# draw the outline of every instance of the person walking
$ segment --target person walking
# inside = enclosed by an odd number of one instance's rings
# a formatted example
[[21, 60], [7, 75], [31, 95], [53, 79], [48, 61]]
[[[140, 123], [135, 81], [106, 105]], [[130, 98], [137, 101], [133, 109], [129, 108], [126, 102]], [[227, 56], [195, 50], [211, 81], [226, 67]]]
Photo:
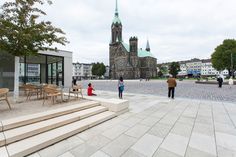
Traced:
[[232, 76], [231, 76], [228, 83], [229, 83], [229, 88], [233, 88], [232, 87], [234, 83]]
[[119, 98], [122, 99], [123, 99], [124, 83], [123, 78], [124, 77], [120, 77], [118, 81], [118, 86]]
[[173, 100], [174, 99], [175, 89], [176, 85], [177, 87], [176, 79], [171, 75], [170, 75], [167, 81], [168, 85], [168, 96], [170, 99], [170, 96]]
[[222, 88], [223, 80], [222, 76], [219, 76], [217, 79], [219, 88]]

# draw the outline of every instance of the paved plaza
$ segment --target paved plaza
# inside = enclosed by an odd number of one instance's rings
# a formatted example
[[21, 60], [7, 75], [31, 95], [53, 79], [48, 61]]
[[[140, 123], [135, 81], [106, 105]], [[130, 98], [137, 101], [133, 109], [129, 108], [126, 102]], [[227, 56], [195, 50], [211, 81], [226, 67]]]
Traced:
[[[127, 93], [123, 96], [130, 101], [130, 111], [110, 120], [58, 143], [33, 154], [29, 157], [152, 157], [236, 157], [236, 105], [233, 103], [186, 99], [178, 98], [174, 100], [159, 96]], [[110, 98], [118, 97], [116, 92], [96, 91], [99, 97]]]
[[[213, 85], [205, 84], [196, 84], [195, 81], [189, 81], [183, 80], [185, 81], [178, 81], [177, 84], [176, 93], [176, 97], [183, 98], [194, 99], [207, 100], [220, 101], [235, 102], [236, 104], [236, 86], [234, 86], [230, 90], [228, 85], [223, 85], [223, 87], [219, 89], [217, 84]], [[140, 82], [139, 80], [125, 80], [125, 93], [137, 93], [154, 95], [161, 96], [167, 96], [167, 85], [166, 80], [154, 80], [146, 81], [144, 80]], [[88, 82], [92, 82], [94, 84], [95, 88], [99, 90], [112, 91], [116, 92], [117, 90], [117, 81], [115, 80], [111, 80], [113, 81], [108, 80], [102, 81], [93, 80], [91, 81], [86, 81], [78, 82], [83, 84], [84, 88], [86, 88], [88, 83]]]

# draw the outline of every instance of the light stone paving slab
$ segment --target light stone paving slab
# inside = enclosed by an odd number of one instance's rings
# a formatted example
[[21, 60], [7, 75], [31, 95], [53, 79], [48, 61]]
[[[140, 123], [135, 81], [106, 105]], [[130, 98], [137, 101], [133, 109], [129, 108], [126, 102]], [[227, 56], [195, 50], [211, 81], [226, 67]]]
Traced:
[[147, 126], [151, 126], [150, 127], [156, 124], [160, 119], [161, 118], [153, 117], [148, 117], [144, 119], [139, 123]]
[[201, 116], [197, 116], [196, 123], [200, 123], [209, 125], [213, 125], [213, 122], [212, 117]]
[[216, 156], [216, 146], [214, 137], [205, 135], [203, 134], [201, 134], [193, 132], [190, 140], [189, 146], [191, 147], [199, 150], [210, 154], [214, 156]]
[[226, 149], [220, 146], [217, 146], [218, 157], [236, 157], [236, 151]]
[[142, 119], [135, 117], [131, 117], [121, 122], [120, 124], [125, 126], [132, 127], [141, 121], [142, 121]]
[[91, 157], [112, 157], [108, 155], [101, 151], [97, 151], [97, 152], [90, 156]]
[[94, 137], [87, 141], [86, 143], [90, 145], [100, 149], [101, 148], [110, 142], [112, 141], [108, 138], [102, 135], [98, 135]]
[[189, 139], [190, 138], [187, 138], [183, 136], [178, 135], [170, 133], [164, 140], [160, 147], [161, 148], [169, 151], [179, 155], [180, 156], [184, 156], [185, 152], [186, 151]]
[[178, 155], [174, 153], [173, 153], [161, 148], [159, 148], [155, 153], [153, 156], [154, 157], [182, 157]]
[[194, 132], [201, 134], [207, 135], [210, 136], [214, 136], [214, 130], [213, 125], [205, 124], [197, 122], [196, 121], [193, 129], [193, 133]]
[[222, 146], [220, 147], [226, 148], [231, 150], [236, 151], [236, 136], [228, 134], [217, 132], [216, 133], [216, 139], [217, 145]]
[[179, 123], [177, 122], [172, 129], [170, 133], [173, 133], [174, 134], [183, 136], [189, 138], [192, 132], [192, 130], [193, 126], [188, 125], [181, 123]]
[[104, 152], [109, 155], [113, 157], [118, 157], [125, 153], [137, 140], [137, 139], [126, 135], [122, 135], [116, 139], [101, 149]]
[[220, 132], [233, 135], [236, 136], [236, 128], [232, 125], [225, 124], [219, 123], [215, 123], [215, 130], [216, 132]]
[[224, 114], [218, 115], [214, 114], [214, 122], [222, 123], [225, 124], [232, 125], [232, 122], [228, 115]]
[[70, 149], [71, 154], [75, 156], [76, 157], [88, 157], [90, 156], [98, 150], [99, 149], [86, 143], [85, 143], [81, 145], [71, 150]]
[[55, 144], [44, 149], [38, 152], [40, 156], [40, 157], [57, 156], [58, 156], [64, 153], [77, 146], [82, 144], [83, 143], [85, 142], [83, 141], [79, 138], [75, 136], [72, 137]]
[[148, 134], [146, 134], [138, 140], [131, 148], [132, 149], [137, 152], [142, 154], [148, 157], [151, 157], [155, 152], [160, 145], [163, 139], [160, 138], [156, 136]]
[[188, 147], [185, 157], [218, 157], [215, 155], [213, 155], [206, 152], [200, 151], [200, 150], [189, 147]]
[[69, 152], [67, 152], [63, 154], [57, 157], [76, 157], [74, 155]]
[[130, 149], [124, 153], [121, 157], [147, 157], [143, 155], [131, 149]]
[[138, 124], [136, 125], [124, 133], [127, 135], [137, 138], [139, 138], [145, 134], [150, 128], [150, 127], [143, 125]]
[[176, 117], [168, 115], [168, 116], [165, 117], [158, 122], [160, 123], [168, 125], [172, 125], [171, 126], [175, 124], [178, 118], [179, 117]]
[[170, 131], [172, 126], [159, 123], [157, 124], [152, 128], [150, 129], [148, 133], [155, 136], [162, 138], [166, 137]]
[[112, 128], [108, 130], [101, 134], [104, 136], [111, 139], [115, 139], [116, 138], [129, 129], [129, 127], [122, 125], [117, 125]]
[[[195, 118], [184, 116], [182, 116], [176, 121], [187, 125], [193, 126], [194, 124]], [[182, 115], [183, 115], [183, 114], [182, 113]]]

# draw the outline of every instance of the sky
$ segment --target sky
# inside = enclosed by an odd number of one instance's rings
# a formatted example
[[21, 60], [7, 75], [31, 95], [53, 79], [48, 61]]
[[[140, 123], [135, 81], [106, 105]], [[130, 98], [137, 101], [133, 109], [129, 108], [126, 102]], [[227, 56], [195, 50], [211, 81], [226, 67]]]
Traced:
[[[197, 58], [205, 59], [210, 57], [217, 45], [221, 44], [224, 39], [231, 39], [236, 38], [236, 11], [235, 13], [236, 0], [118, 0], [118, 4], [119, 16], [122, 22], [123, 28], [123, 41], [128, 43], [131, 36], [138, 36], [139, 48], [145, 48], [148, 39], [150, 43], [151, 51], [156, 58], [158, 63], [173, 61], [188, 60], [188, 59]], [[42, 8], [48, 15], [44, 19], [51, 21], [53, 25], [62, 29], [66, 33], [66, 37], [71, 42], [65, 46], [55, 45], [58, 49], [73, 51], [73, 62], [87, 63], [98, 62], [102, 62], [109, 65], [109, 44], [111, 36], [111, 24], [114, 16], [115, 8], [115, 0], [53, 0], [53, 5], [43, 5]]]

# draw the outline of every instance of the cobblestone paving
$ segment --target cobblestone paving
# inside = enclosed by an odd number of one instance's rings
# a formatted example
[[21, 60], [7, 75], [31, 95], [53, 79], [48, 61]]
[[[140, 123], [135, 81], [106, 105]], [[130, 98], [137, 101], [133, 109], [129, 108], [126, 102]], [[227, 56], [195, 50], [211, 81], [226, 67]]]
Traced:
[[[234, 86], [230, 89], [228, 85], [223, 85], [223, 87], [219, 89], [217, 85], [197, 84], [196, 85], [194, 81], [180, 81], [182, 82], [177, 82], [176, 95], [176, 97], [182, 98], [195, 99], [206, 100], [221, 101], [236, 102], [236, 86]], [[148, 94], [160, 96], [167, 96], [167, 85], [166, 81], [153, 80], [149, 81], [141, 81], [141, 82], [137, 80], [129, 80], [125, 81], [125, 93], [133, 93]], [[111, 80], [103, 81], [96, 81], [91, 80], [93, 81], [84, 81], [78, 83], [82, 83], [84, 88], [86, 88], [88, 83], [89, 82], [91, 82], [97, 90], [112, 91], [117, 91], [117, 81], [109, 81]]]

